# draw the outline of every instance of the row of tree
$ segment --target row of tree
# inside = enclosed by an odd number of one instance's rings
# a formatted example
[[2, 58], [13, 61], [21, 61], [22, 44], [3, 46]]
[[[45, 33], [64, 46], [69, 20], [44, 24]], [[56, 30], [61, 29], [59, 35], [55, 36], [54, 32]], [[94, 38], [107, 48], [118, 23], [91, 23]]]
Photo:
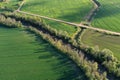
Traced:
[[88, 60], [87, 59], [84, 55], [83, 53], [79, 53], [79, 55], [77, 51], [73, 49], [69, 46], [63, 43], [62, 40], [61, 40], [51, 37], [52, 36], [48, 34], [43, 32], [44, 31], [41, 31], [33, 27], [30, 27], [27, 29], [33, 32], [38, 35], [42, 36], [43, 39], [46, 40], [50, 43], [56, 48], [62, 52], [67, 55], [81, 68], [84, 73], [86, 77], [85, 80], [107, 80], [106, 75], [107, 73], [106, 72], [102, 73], [99, 73], [98, 69], [98, 65], [97, 62], [93, 62]]
[[7, 26], [10, 28], [21, 27], [22, 25], [23, 24], [19, 21], [14, 20], [16, 19], [12, 19], [8, 17], [6, 18], [5, 16], [1, 15], [0, 16], [0, 24]]
[[100, 51], [98, 47], [92, 48], [87, 46], [83, 44], [79, 45], [77, 43], [73, 42], [69, 36], [57, 31], [53, 29], [47, 25], [40, 19], [36, 17], [30, 17], [23, 15], [19, 14], [15, 14], [15, 15], [7, 13], [8, 14], [4, 14], [4, 16], [8, 17], [8, 16], [12, 18], [16, 18], [14, 19], [19, 20], [24, 24], [29, 25], [31, 25], [36, 28], [43, 31], [45, 33], [51, 35], [52, 39], [53, 37], [59, 39], [60, 39], [64, 42], [62, 43], [67, 43], [78, 50], [83, 50], [81, 51], [85, 53], [83, 54], [90, 56], [93, 60], [98, 62], [98, 63], [102, 65], [106, 68], [108, 73], [114, 74], [117, 78], [120, 78], [120, 65], [119, 61], [115, 58], [111, 52], [112, 51], [110, 51], [106, 49], [105, 49], [101, 51]]
[[[44, 40], [46, 40], [50, 43], [55, 47], [67, 55], [81, 68], [85, 74], [87, 80], [95, 80], [95, 79], [99, 80], [103, 79], [101, 80], [107, 80], [106, 77], [106, 72], [102, 73], [99, 73], [98, 69], [98, 65], [97, 62], [93, 62], [88, 60], [87, 59], [84, 55], [85, 54], [79, 53], [79, 55], [77, 51], [73, 49], [69, 46], [65, 44], [63, 44], [65, 43], [61, 41], [66, 39], [66, 38], [58, 39], [61, 38], [62, 35], [63, 34], [56, 31], [56, 35], [55, 32], [51, 27], [50, 29], [50, 27], [38, 21], [33, 20], [38, 18], [30, 19], [30, 16], [28, 20], [28, 18], [24, 18], [23, 17], [22, 15], [22, 20], [23, 24], [24, 24], [26, 25], [28, 22], [29, 22], [30, 24], [31, 22], [33, 27], [28, 26], [30, 27], [27, 28], [31, 31], [35, 32], [37, 34], [42, 36]], [[37, 24], [37, 27], [35, 27], [36, 25], [33, 26], [33, 21], [35, 21], [35, 23], [38, 23], [39, 22], [39, 26]], [[44, 27], [44, 29], [40, 28], [40, 27]], [[46, 30], [50, 30], [49, 32]], [[26, 24], [25, 24], [25, 21], [26, 22], [27, 22]], [[52, 36], [54, 35], [55, 37]], [[59, 36], [59, 38], [58, 37], [56, 36]], [[5, 17], [7, 17], [6, 15]], [[18, 18], [17, 19], [18, 21]], [[38, 30], [39, 29], [41, 30]], [[24, 21], [23, 20], [24, 19]]]

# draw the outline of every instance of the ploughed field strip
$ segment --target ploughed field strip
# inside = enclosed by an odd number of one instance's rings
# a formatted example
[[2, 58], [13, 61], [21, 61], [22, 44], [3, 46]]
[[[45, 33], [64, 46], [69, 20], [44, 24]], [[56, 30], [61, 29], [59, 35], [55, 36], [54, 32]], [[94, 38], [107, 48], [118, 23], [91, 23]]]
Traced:
[[109, 0], [111, 1], [105, 0], [99, 0], [99, 1], [101, 5], [101, 6], [94, 19], [92, 23], [92, 26], [99, 28], [101, 28], [113, 31], [120, 32], [120, 0]]
[[25, 5], [24, 4], [21, 10], [26, 12], [30, 12], [36, 14], [38, 14], [42, 16], [45, 16], [53, 18], [60, 19], [65, 21], [74, 22], [80, 23], [83, 19], [85, 15], [87, 15], [88, 12], [92, 9], [93, 5], [90, 0], [73, 0], [75, 1], [71, 0], [26, 0]]
[[[58, 51], [48, 43], [44, 41], [39, 37], [38, 37], [31, 33], [29, 33], [23, 30], [18, 29], [14, 29], [4, 28], [1, 26], [0, 27], [0, 79], [3, 80], [49, 80], [75, 80], [79, 77], [82, 80], [84, 80], [83, 75], [83, 74], [76, 66], [73, 62], [60, 52]], [[80, 75], [81, 73], [81, 76], [77, 76]]]
[[97, 32], [96, 32], [92, 30], [88, 30], [86, 31], [85, 31], [81, 38], [81, 41], [85, 44], [93, 47], [98, 46], [99, 46], [100, 49], [106, 49], [104, 48], [109, 49], [110, 49], [119, 60], [120, 60], [120, 36], [115, 36], [107, 35]]

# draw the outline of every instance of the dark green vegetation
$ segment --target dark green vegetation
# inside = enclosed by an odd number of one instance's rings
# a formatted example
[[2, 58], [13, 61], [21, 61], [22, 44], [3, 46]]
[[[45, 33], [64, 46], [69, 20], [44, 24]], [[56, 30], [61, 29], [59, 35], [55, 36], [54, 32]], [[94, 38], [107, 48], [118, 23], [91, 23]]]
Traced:
[[[73, 47], [67, 46], [72, 44], [69, 44], [69, 42], [70, 38], [66, 35], [62, 33], [62, 34], [58, 32], [57, 32], [50, 27], [49, 28], [46, 24], [45, 26], [40, 20], [39, 22], [39, 19], [32, 17], [31, 18], [24, 15], [25, 16], [21, 15], [15, 15], [11, 14], [13, 15], [8, 14], [6, 15], [4, 14], [6, 17], [9, 16], [8, 18], [12, 17], [12, 18], [22, 21], [22, 23], [28, 22], [29, 24], [27, 25], [31, 25], [39, 30], [38, 31], [38, 32], [35, 31], [36, 34], [40, 35], [46, 40], [53, 45], [58, 49], [62, 51], [62, 52], [67, 54], [78, 66], [82, 69], [86, 76], [86, 77], [83, 78], [92, 79], [101, 79], [106, 78], [106, 73], [100, 74], [99, 75], [98, 69], [98, 65], [97, 63], [92, 61], [93, 62], [86, 60], [88, 59], [84, 58], [84, 54], [79, 55], [77, 51], [74, 51], [74, 47], [72, 50], [71, 48]], [[66, 43], [68, 43], [68, 45], [67, 45], [63, 43], [60, 42], [62, 41]], [[17, 24], [19, 24], [18, 22]], [[93, 67], [94, 66], [96, 67]]]
[[111, 1], [105, 0], [99, 0], [99, 1], [101, 4], [101, 6], [94, 19], [92, 23], [92, 26], [105, 29], [109, 30], [114, 31], [120, 32], [120, 24], [119, 26], [120, 22], [120, 0], [109, 0]]
[[93, 5], [92, 4], [90, 0], [73, 0], [75, 1], [71, 0], [26, 0], [25, 5], [23, 5], [22, 10], [26, 12], [29, 12], [45, 16], [52, 17], [50, 18], [55, 18], [63, 20], [72, 22], [76, 22], [80, 23], [81, 21], [82, 19], [83, 21], [84, 16], [89, 12]]
[[[114, 80], [119, 80], [120, 78], [120, 63], [110, 50], [99, 48], [98, 46], [94, 47], [88, 46], [84, 44], [82, 44], [83, 38], [84, 37], [91, 34], [90, 32], [87, 34], [86, 33], [87, 31], [84, 33], [82, 39], [80, 39], [81, 37], [81, 33], [84, 32], [83, 29], [81, 29], [77, 28], [77, 32], [74, 31], [76, 31], [75, 27], [68, 26], [61, 23], [56, 22], [49, 20], [43, 20], [37, 17], [31, 17], [27, 15], [21, 15], [17, 13], [15, 14], [7, 13], [9, 14], [1, 14], [1, 15], [6, 17], [2, 18], [4, 17], [0, 17], [1, 18], [0, 23], [9, 27], [15, 27], [24, 26], [28, 28], [27, 30], [30, 31], [35, 32], [33, 33], [37, 35], [35, 38], [37, 42], [40, 36], [40, 40], [41, 38], [41, 37], [45, 40], [49, 42], [49, 44], [53, 45], [55, 47], [50, 46], [50, 48], [56, 48], [55, 52], [61, 52], [65, 54], [61, 56], [67, 56], [73, 60], [76, 64], [85, 74], [85, 76], [81, 76], [88, 79], [86, 80], [107, 80], [106, 78]], [[110, 39], [112, 36], [103, 34], [99, 36], [100, 33], [99, 34], [95, 32], [94, 31], [94, 35], [92, 36], [97, 35], [100, 37], [99, 38], [97, 37], [94, 38], [99, 39], [102, 36], [104, 36], [104, 38], [100, 40], [102, 40], [106, 41], [106, 37], [107, 39], [109, 36], [109, 40], [107, 41], [111, 41]], [[49, 3], [53, 5], [58, 0], [54, 0], [54, 2], [46, 0], [46, 2], [50, 2]], [[64, 20], [67, 19], [65, 18], [70, 19], [69, 17], [67, 18], [64, 17], [65, 19], [59, 18], [55, 15], [51, 15], [55, 17], [52, 18], [56, 18]], [[45, 11], [48, 13], [46, 8], [43, 12]], [[47, 3], [44, 4], [49, 6], [49, 4]], [[58, 12], [56, 9], [55, 11], [51, 11], [54, 12]], [[79, 69], [76, 66], [75, 70]], [[116, 37], [118, 37], [119, 36], [114, 36], [114, 39]], [[30, 12], [35, 14], [34, 12], [30, 11]], [[120, 43], [116, 41], [116, 45], [118, 43]], [[68, 15], [71, 14], [71, 13], [66, 14]], [[59, 25], [61, 27], [56, 27]], [[60, 77], [59, 79], [64, 79]], [[68, 77], [67, 75], [67, 79], [69, 80]], [[53, 6], [57, 6], [59, 5], [55, 5]], [[81, 74], [79, 76], [80, 79]], [[74, 12], [74, 10], [70, 9], [73, 11]], [[72, 13], [73, 14], [76, 16], [74, 13]], [[26, 3], [27, 5], [29, 4], [27, 3]], [[60, 4], [63, 5], [63, 4], [64, 3]], [[86, 42], [88, 40], [87, 38]], [[116, 39], [112, 40], [114, 41]], [[112, 46], [112, 45], [113, 44], [109, 45]], [[48, 51], [47, 49], [46, 53]], [[79, 71], [80, 73], [82, 71]], [[75, 80], [76, 78], [76, 77], [74, 78]], [[44, 5], [43, 2], [42, 4]], [[68, 10], [67, 6], [66, 7]], [[61, 13], [60, 15], [62, 16]], [[73, 20], [72, 18], [72, 20], [71, 23]], [[58, 50], [59, 50], [61, 51], [57, 51]], [[78, 79], [78, 74], [77, 76]], [[35, 0], [34, 2], [36, 2]], [[68, 3], [67, 1], [66, 3]], [[24, 6], [26, 6], [25, 4]], [[36, 8], [38, 8], [37, 6]], [[67, 11], [66, 9], [65, 11]], [[47, 16], [46, 14], [45, 16]], [[49, 15], [48, 17], [50, 17]], [[84, 35], [85, 33], [86, 35]], [[54, 51], [53, 49], [52, 51]], [[71, 2], [70, 3], [71, 5]], [[76, 5], [76, 2], [75, 3]], [[37, 15], [37, 12], [36, 13]], [[49, 27], [50, 26], [52, 27]], [[65, 26], [67, 27], [64, 27]], [[69, 28], [70, 27], [72, 28]], [[67, 29], [68, 28], [70, 29]], [[119, 38], [118, 39], [119, 41]]]
[[107, 73], [106, 75], [106, 72], [99, 73], [98, 70], [98, 66], [97, 62], [87, 60], [87, 57], [85, 57], [85, 54], [79, 52], [78, 54], [78, 50], [74, 50], [77, 48], [72, 48], [72, 46], [67, 46], [70, 45], [72, 45], [68, 43], [68, 44], [69, 45], [64, 44], [64, 40], [66, 39], [62, 39], [58, 40], [56, 36], [56, 40], [54, 40], [54, 38], [49, 34], [47, 34], [40, 30], [37, 30], [37, 29], [33, 27], [29, 27], [29, 30], [37, 34], [42, 36], [42, 38], [46, 40], [53, 45], [55, 45], [53, 46], [60, 50], [71, 58], [78, 66], [79, 67], [82, 69], [85, 74], [85, 78], [87, 78], [84, 80], [96, 80], [94, 79], [101, 80], [107, 80], [106, 77]]
[[46, 79], [53, 80], [76, 80], [80, 74], [81, 80], [83, 80], [83, 73], [81, 75], [81, 72], [75, 65], [73, 62], [60, 52], [58, 51], [48, 43], [44, 41], [39, 37], [35, 36], [35, 35], [24, 31], [19, 29], [12, 29], [4, 28], [0, 26], [0, 79], [3, 80], [34, 80], [48, 80]]
[[105, 48], [110, 49], [119, 60], [120, 60], [120, 36], [113, 36], [107, 35], [97, 32], [90, 30], [88, 30], [83, 34], [81, 39], [83, 43], [87, 45], [95, 47], [93, 46], [99, 46], [100, 49], [104, 49]]
[[[108, 71], [108, 73], [112, 73], [117, 76], [119, 77], [119, 78], [114, 80], [119, 80], [120, 78], [120, 64], [119, 60], [117, 60], [117, 58], [120, 59], [119, 54], [119, 46], [120, 48], [119, 43], [120, 45], [119, 41], [120, 37], [118, 36], [105, 35], [105, 34], [98, 33], [94, 31], [89, 31], [89, 30], [87, 31], [82, 35], [81, 40], [83, 43], [84, 44], [91, 46], [93, 47], [89, 47], [88, 51], [87, 49], [88, 53], [94, 54], [93, 55], [100, 63], [102, 60], [102, 65], [104, 65]], [[113, 50], [113, 51], [115, 50], [114, 54], [109, 50]], [[102, 48], [106, 48], [106, 47], [109, 49], [103, 49], [102, 51]], [[85, 37], [86, 35], [90, 37]], [[92, 36], [92, 37], [90, 36], [91, 34]], [[118, 41], [113, 41], [116, 40]], [[99, 48], [100, 45], [100, 50]], [[116, 57], [113, 56], [115, 55]], [[112, 41], [111, 39], [112, 37]], [[96, 45], [97, 43], [97, 47]]]
[[[97, 79], [95, 78], [100, 79], [102, 76], [104, 79], [105, 75], [103, 72], [103, 75], [99, 75], [98, 68], [99, 70], [98, 64], [103, 66], [107, 69], [107, 73], [110, 73], [115, 75], [116, 77], [114, 78], [120, 77], [120, 73], [119, 69], [120, 63], [118, 61], [109, 50], [105, 50], [99, 51], [97, 48], [97, 51], [95, 47], [95, 49], [90, 47], [88, 47], [84, 45], [79, 45], [74, 43], [74, 41], [70, 41], [72, 40], [66, 35], [62, 33], [62, 34], [59, 32], [46, 25], [40, 21], [39, 20], [38, 18], [32, 17], [28, 17], [24, 15], [25, 16], [21, 15], [6, 14], [2, 14], [5, 15], [7, 18], [8, 16], [18, 20], [22, 21], [23, 25], [25, 22], [30, 23], [27, 25], [30, 25], [41, 31], [43, 35], [40, 34], [40, 35], [45, 37], [45, 40], [50, 40], [50, 44], [51, 42], [55, 43], [57, 44], [53, 44], [53, 45], [58, 45], [57, 48], [58, 48], [62, 51], [64, 52], [62, 53], [67, 53], [63, 51], [66, 50], [67, 50], [70, 55], [71, 58], [72, 56], [72, 59], [76, 62], [78, 66], [81, 66], [85, 68], [81, 68], [86, 72], [86, 76], [90, 79]], [[70, 47], [74, 49], [73, 50], [77, 50], [76, 49], [80, 50], [81, 53], [81, 51], [85, 54], [83, 55], [82, 56], [86, 55], [85, 56], [89, 56], [90, 57], [87, 57], [88, 58], [91, 57], [89, 62], [89, 59], [86, 64], [86, 61], [86, 57], [85, 58], [85, 60], [83, 57], [81, 61], [81, 57], [80, 55], [74, 55], [74, 51], [73, 51], [70, 49], [69, 48], [70, 46], [65, 47], [65, 48], [61, 46], [60, 47], [60, 49], [59, 46], [60, 45], [58, 42], [58, 44], [56, 43], [57, 39], [58, 41], [59, 39], [63, 41], [62, 45], [65, 45], [67, 42], [67, 44], [72, 46]], [[93, 64], [92, 62], [94, 61], [98, 63]], [[86, 66], [88, 66], [88, 67], [86, 71]], [[96, 68], [92, 67], [95, 66], [96, 66]], [[47, 36], [45, 35], [47, 32]], [[91, 74], [92, 71], [93, 74]], [[94, 68], [94, 70], [92, 69]], [[90, 75], [89, 73], [90, 72]]]

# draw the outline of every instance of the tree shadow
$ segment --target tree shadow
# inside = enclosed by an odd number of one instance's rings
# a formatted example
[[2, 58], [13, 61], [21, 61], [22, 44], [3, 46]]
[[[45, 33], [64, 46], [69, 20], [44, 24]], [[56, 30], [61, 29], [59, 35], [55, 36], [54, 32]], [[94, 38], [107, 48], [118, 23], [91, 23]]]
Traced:
[[[59, 19], [60, 19], [71, 22], [79, 22], [83, 20], [84, 20], [84, 16], [86, 16], [90, 10], [89, 9], [87, 6], [82, 6], [84, 7], [72, 8], [67, 10], [70, 11], [69, 14], [60, 13], [62, 14], [57, 17]], [[73, 11], [75, 12], [72, 12]]]
[[[35, 54], [42, 54], [47, 51], [51, 52], [51, 54], [49, 54], [39, 55], [38, 59], [48, 59], [56, 57], [55, 58], [59, 61], [56, 63], [54, 63], [50, 66], [52, 66], [52, 70], [57, 74], [60, 74], [61, 75], [58, 80], [86, 80], [85, 77], [84, 73], [80, 68], [79, 69], [77, 65], [76, 67], [76, 64], [69, 58], [68, 57], [68, 56], [64, 54], [60, 51], [55, 48], [55, 47], [51, 45], [46, 41], [42, 40], [41, 36], [37, 35], [35, 35], [35, 39], [38, 43], [39, 41], [39, 45], [45, 45], [44, 47], [36, 49], [34, 53]], [[35, 34], [32, 32], [28, 32], [28, 34]], [[49, 63], [50, 61], [48, 60], [47, 62]]]

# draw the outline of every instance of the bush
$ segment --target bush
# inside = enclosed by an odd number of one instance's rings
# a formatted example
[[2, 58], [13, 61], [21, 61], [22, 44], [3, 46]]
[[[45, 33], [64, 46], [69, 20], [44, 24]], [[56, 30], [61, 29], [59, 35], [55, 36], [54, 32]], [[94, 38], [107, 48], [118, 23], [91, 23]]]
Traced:
[[[42, 20], [36, 17], [29, 17], [24, 15], [14, 14], [16, 15], [11, 14], [7, 13], [9, 14], [1, 14], [7, 17], [15, 18], [16, 20], [20, 20], [23, 24], [27, 23], [29, 23], [25, 25], [31, 25], [37, 29], [41, 30], [43, 33], [40, 33], [43, 35], [44, 32], [44, 34], [48, 34], [49, 36], [49, 37], [44, 35], [45, 37], [44, 36], [45, 40], [47, 38], [50, 42], [52, 39], [52, 42], [53, 42], [52, 38], [59, 40], [62, 40], [63, 43], [59, 42], [58, 43], [54, 41], [54, 44], [52, 43], [54, 46], [55, 44], [56, 49], [57, 48], [61, 47], [59, 48], [64, 52], [68, 52], [72, 53], [69, 55], [74, 61], [78, 61], [76, 62], [79, 66], [80, 65], [82, 64], [83, 70], [87, 71], [86, 66], [89, 70], [90, 71], [93, 69], [90, 67], [94, 67], [90, 64], [94, 64], [92, 63], [84, 63], [87, 62], [83, 60], [79, 61], [77, 58], [79, 57], [77, 57], [78, 55], [76, 51], [74, 54], [74, 50], [71, 50], [68, 46], [66, 50], [66, 46], [62, 47], [60, 46], [63, 45], [64, 43], [64, 46], [66, 42], [68, 44], [72, 47], [74, 47], [74, 49], [80, 50], [90, 57], [95, 61], [96, 61], [100, 64], [104, 65], [105, 69], [106, 67], [108, 72], [113, 74], [117, 76], [118, 77], [120, 77], [119, 75], [120, 69], [119, 71], [120, 67], [117, 65], [119, 65], [118, 61], [108, 49], [104, 49], [103, 51], [99, 51], [99, 47], [94, 48], [87, 46], [83, 44], [80, 45], [76, 44], [77, 43], [73, 41], [75, 40], [71, 40], [71, 38], [67, 35], [63, 34], [62, 30], [61, 32], [59, 32], [45, 24]], [[96, 72], [97, 72], [97, 69], [95, 73], [96, 73], [96, 77], [98, 75]], [[89, 77], [89, 73], [90, 72], [86, 73]], [[112, 65], [111, 67], [107, 67], [110, 65]], [[57, 43], [59, 46], [56, 45]], [[95, 75], [94, 76], [95, 78]]]
[[1, 15], [0, 16], [0, 24], [5, 25], [11, 28], [20, 27], [22, 26], [22, 23], [19, 21], [14, 20], [16, 19], [12, 19], [8, 17], [6, 18], [5, 16]]

